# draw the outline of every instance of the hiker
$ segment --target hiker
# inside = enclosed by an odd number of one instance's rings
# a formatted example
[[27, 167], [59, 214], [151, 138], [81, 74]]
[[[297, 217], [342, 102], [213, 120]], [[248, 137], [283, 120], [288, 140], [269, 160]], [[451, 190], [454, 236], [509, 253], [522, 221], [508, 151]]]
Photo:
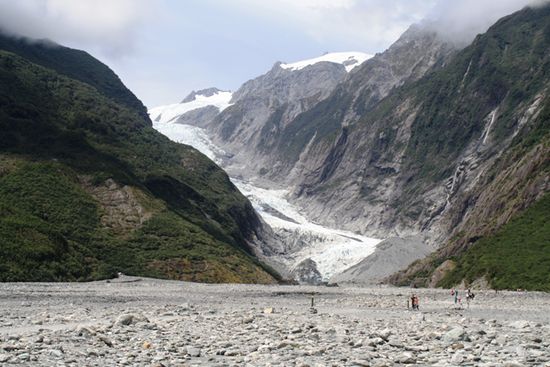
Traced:
[[419, 300], [417, 295], [416, 294], [412, 294], [411, 299], [412, 310], [419, 310]]
[[467, 290], [466, 298], [468, 309], [470, 305], [470, 301], [472, 301], [473, 300], [475, 296], [473, 292], [472, 293], [470, 289]]
[[457, 289], [454, 289], [451, 291], [451, 295], [454, 296], [454, 300], [455, 306], [459, 301], [458, 293], [459, 295], [459, 293]]

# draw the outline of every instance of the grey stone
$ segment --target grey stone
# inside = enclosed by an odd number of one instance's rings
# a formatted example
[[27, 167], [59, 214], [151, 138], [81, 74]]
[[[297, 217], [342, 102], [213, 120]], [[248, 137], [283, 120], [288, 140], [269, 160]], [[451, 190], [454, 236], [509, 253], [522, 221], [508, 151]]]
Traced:
[[187, 354], [192, 357], [200, 357], [201, 355], [201, 350], [202, 349], [191, 346], [188, 346], [187, 349]]
[[459, 326], [452, 329], [443, 335], [443, 341], [450, 343], [456, 342], [464, 339], [465, 335], [465, 329]]
[[148, 322], [148, 319], [142, 315], [134, 314], [123, 314], [118, 317], [115, 323], [118, 326], [123, 325], [127, 326], [138, 322]]

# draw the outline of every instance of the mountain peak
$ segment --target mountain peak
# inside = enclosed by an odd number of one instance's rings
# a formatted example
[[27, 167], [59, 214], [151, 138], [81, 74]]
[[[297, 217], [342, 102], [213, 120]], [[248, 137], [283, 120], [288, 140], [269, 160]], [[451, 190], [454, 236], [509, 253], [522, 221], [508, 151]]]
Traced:
[[227, 92], [229, 91], [224, 91], [219, 89], [215, 87], [210, 87], [212, 88], [208, 88], [196, 91], [194, 90], [181, 101], [181, 103], [186, 103], [190, 102], [195, 101], [197, 96], [210, 97], [222, 92]]
[[155, 107], [148, 111], [152, 121], [164, 123], [172, 122], [178, 117], [183, 114], [190, 111], [210, 106], [216, 107], [220, 112], [231, 105], [232, 92], [228, 91], [223, 91], [217, 88], [208, 88], [197, 91], [192, 91], [182, 102], [174, 104]]
[[333, 53], [326, 53], [322, 56], [310, 59], [303, 60], [292, 63], [282, 63], [278, 65], [282, 68], [293, 71], [296, 70], [300, 70], [308, 66], [313, 65], [320, 62], [330, 62], [340, 64], [345, 67], [347, 72], [351, 71], [355, 67], [372, 57], [372, 55], [360, 52], [337, 52]]

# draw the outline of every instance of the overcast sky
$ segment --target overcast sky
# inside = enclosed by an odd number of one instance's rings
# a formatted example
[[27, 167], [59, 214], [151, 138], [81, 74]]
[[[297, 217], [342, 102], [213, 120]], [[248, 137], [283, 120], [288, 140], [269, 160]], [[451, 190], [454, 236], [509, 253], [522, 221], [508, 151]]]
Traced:
[[130, 89], [149, 107], [178, 102], [192, 90], [214, 86], [224, 89], [234, 90], [247, 80], [266, 72], [277, 61], [291, 62], [319, 56], [326, 52], [349, 51], [360, 51], [373, 54], [385, 50], [411, 24], [426, 18], [436, 20], [449, 37], [461, 41], [471, 39], [499, 18], [537, 0], [183, 0], [0, 0], [0, 28], [32, 37], [48, 38], [64, 45], [85, 50], [110, 66]]

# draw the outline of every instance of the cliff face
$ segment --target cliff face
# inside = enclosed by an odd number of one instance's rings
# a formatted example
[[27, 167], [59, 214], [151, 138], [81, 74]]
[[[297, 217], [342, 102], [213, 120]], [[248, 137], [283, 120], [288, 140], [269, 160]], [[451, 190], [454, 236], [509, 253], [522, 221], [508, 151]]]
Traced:
[[284, 69], [279, 62], [266, 74], [245, 83], [234, 93], [231, 101], [232, 105], [223, 111], [206, 126], [214, 141], [221, 147], [232, 154], [232, 158], [225, 167], [230, 173], [241, 174], [240, 167], [246, 163], [246, 176], [252, 171], [261, 171], [265, 173], [264, 167], [271, 161], [272, 150], [275, 140], [279, 138], [281, 133], [294, 118], [328, 96], [333, 91], [337, 84], [345, 78], [347, 74], [344, 65], [326, 62], [320, 62], [298, 70]]
[[[394, 282], [405, 284], [419, 277], [425, 285], [434, 268], [450, 256], [461, 256], [482, 238], [493, 235], [548, 192], [548, 145], [549, 127], [548, 117], [549, 57], [546, 51], [550, 37], [550, 7], [525, 9], [500, 21], [471, 45], [452, 56], [444, 65], [414, 82], [407, 82], [378, 103], [355, 124], [335, 128], [331, 138], [319, 139], [318, 135], [308, 143], [309, 156], [315, 156], [316, 165], [302, 164], [310, 169], [296, 191], [297, 199], [320, 220], [348, 226], [352, 229], [378, 235], [394, 234], [400, 236], [423, 234], [431, 244], [444, 247], [429, 260], [415, 264], [406, 274], [390, 278]], [[548, 255], [539, 249], [542, 258]]]
[[435, 266], [451, 256], [460, 256], [481, 238], [491, 235], [542, 197], [548, 190], [548, 153], [549, 57], [547, 51], [550, 40], [550, 7], [532, 9], [527, 8], [501, 20], [485, 34], [478, 36], [470, 46], [458, 51], [439, 41], [435, 34], [413, 28], [387, 51], [367, 61], [340, 83], [328, 97], [290, 121], [266, 151], [271, 152], [265, 176], [294, 188], [294, 198], [315, 221], [383, 238], [391, 236], [405, 237], [421, 235], [434, 248], [443, 246], [434, 258], [418, 263], [403, 276], [399, 275], [391, 280], [403, 285], [419, 277], [428, 279]]
[[[417, 234], [419, 230], [408, 221], [397, 223], [394, 212], [387, 212], [389, 201], [396, 196], [400, 183], [388, 176], [399, 170], [400, 161], [409, 138], [416, 106], [412, 100], [403, 100], [395, 106], [383, 105], [386, 98], [404, 85], [410, 85], [422, 77], [444, 66], [456, 52], [452, 46], [441, 41], [435, 33], [413, 26], [393, 45], [386, 51], [373, 57], [354, 70], [335, 89], [329, 96], [294, 118], [263, 149], [268, 158], [264, 160], [264, 176], [276, 182], [294, 187], [294, 197], [316, 221], [384, 238], [393, 235], [399, 236]], [[382, 108], [392, 108], [391, 116]], [[366, 196], [374, 199], [366, 205]]]

